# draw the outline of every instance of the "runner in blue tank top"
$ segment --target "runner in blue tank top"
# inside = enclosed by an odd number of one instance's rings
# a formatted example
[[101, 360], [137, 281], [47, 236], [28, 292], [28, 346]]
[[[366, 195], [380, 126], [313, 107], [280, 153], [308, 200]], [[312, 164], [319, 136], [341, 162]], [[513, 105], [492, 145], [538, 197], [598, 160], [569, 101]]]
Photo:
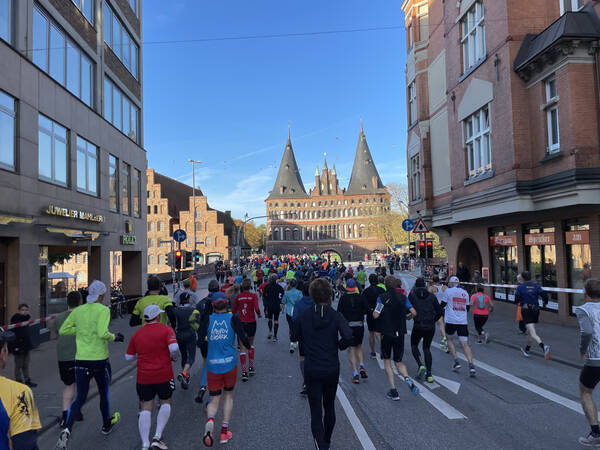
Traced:
[[220, 444], [227, 443], [233, 435], [229, 429], [229, 423], [233, 407], [233, 391], [237, 376], [237, 365], [236, 334], [246, 348], [251, 347], [247, 336], [244, 331], [240, 319], [227, 311], [228, 301], [224, 293], [215, 293], [212, 298], [212, 305], [214, 313], [204, 318], [205, 323], [200, 326], [203, 336], [198, 336], [203, 342], [206, 338], [208, 348], [207, 357], [207, 372], [208, 388], [210, 396], [210, 402], [207, 407], [208, 420], [205, 426], [205, 432], [203, 440], [205, 446], [210, 447], [214, 444], [213, 432], [214, 428], [214, 419], [218, 411], [222, 392], [224, 391], [224, 402], [223, 421], [220, 436]]

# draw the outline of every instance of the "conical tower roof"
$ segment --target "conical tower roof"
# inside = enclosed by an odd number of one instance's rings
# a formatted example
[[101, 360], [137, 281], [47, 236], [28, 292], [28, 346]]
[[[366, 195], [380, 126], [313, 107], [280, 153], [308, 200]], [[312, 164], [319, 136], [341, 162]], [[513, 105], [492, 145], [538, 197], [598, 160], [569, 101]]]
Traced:
[[287, 198], [308, 198], [299, 171], [292, 147], [290, 134], [288, 131], [288, 138], [280, 166], [276, 180], [268, 199]]
[[352, 171], [349, 184], [345, 194], [348, 195], [371, 194], [383, 192], [384, 187], [374, 163], [368, 146], [361, 121], [361, 127]]

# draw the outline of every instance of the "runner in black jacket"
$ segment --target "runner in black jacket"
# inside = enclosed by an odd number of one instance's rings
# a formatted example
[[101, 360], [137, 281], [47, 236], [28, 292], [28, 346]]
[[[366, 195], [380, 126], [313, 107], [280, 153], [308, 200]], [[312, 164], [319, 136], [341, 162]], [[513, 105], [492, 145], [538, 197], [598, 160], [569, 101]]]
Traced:
[[335, 424], [335, 399], [339, 377], [339, 364], [338, 351], [346, 349], [351, 342], [352, 333], [344, 317], [329, 305], [332, 294], [331, 284], [324, 279], [317, 279], [310, 284], [309, 293], [316, 305], [302, 312], [294, 324], [296, 336], [298, 340], [303, 346], [305, 354], [305, 380], [311, 414], [311, 429], [318, 450], [330, 448], [331, 438]]
[[[437, 321], [443, 314], [443, 309], [435, 295], [429, 292], [425, 286], [424, 278], [420, 278], [415, 281], [415, 286], [408, 296], [409, 300], [413, 307], [417, 311], [417, 315], [414, 319], [413, 329], [411, 335], [411, 345], [412, 353], [418, 366], [418, 372], [416, 378], [420, 380], [426, 375], [428, 383], [433, 383], [434, 379], [432, 375], [432, 358], [430, 347], [435, 334], [435, 326]], [[420, 353], [418, 347], [421, 340], [423, 340], [423, 350], [425, 361], [425, 366], [422, 365]]]
[[279, 326], [278, 321], [279, 315], [281, 311], [281, 302], [284, 295], [284, 290], [277, 282], [277, 275], [272, 273], [269, 277], [269, 284], [264, 288], [263, 297], [263, 304], [266, 318], [268, 319], [268, 324], [269, 332], [268, 339], [273, 338], [273, 342], [277, 342], [277, 335]]
[[369, 333], [370, 357], [372, 358], [376, 358], [375, 347], [375, 337], [380, 341], [380, 336], [377, 327], [377, 321], [373, 316], [373, 312], [376, 306], [378, 297], [385, 292], [385, 289], [378, 285], [378, 278], [377, 274], [373, 273], [369, 275], [369, 287], [363, 290], [362, 294], [366, 299], [368, 304], [369, 312], [367, 315], [367, 325]]

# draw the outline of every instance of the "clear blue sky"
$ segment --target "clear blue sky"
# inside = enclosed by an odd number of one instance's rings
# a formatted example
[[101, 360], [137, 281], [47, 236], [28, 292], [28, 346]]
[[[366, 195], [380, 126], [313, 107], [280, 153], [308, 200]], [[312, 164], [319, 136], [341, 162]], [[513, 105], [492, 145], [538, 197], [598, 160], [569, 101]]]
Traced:
[[168, 2], [145, 0], [144, 5], [144, 99], [145, 143], [150, 168], [191, 185], [191, 158], [204, 161], [197, 171], [197, 183], [206, 195], [211, 206], [223, 210], [232, 210], [234, 217], [265, 214], [264, 200], [273, 186], [287, 137], [287, 126], [291, 123], [292, 142], [306, 190], [313, 186], [316, 163], [322, 168], [324, 151], [330, 166], [335, 162], [342, 187], [347, 187], [356, 147], [361, 116], [374, 160], [384, 183], [406, 183], [406, 123], [404, 78], [405, 56], [404, 31], [399, 29], [307, 36], [201, 42], [162, 43], [166, 41], [188, 41], [198, 39], [400, 26], [404, 23], [400, 2], [381, 0], [320, 0], [290, 1], [286, 0], [220, 1], [174, 0]]

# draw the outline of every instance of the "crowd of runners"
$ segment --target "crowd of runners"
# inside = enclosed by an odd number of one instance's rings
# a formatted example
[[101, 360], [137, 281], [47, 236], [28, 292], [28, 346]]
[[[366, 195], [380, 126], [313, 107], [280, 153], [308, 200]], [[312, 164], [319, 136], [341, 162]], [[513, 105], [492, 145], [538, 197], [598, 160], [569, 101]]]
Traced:
[[[184, 282], [184, 289], [170, 299], [158, 277], [150, 276], [147, 282], [148, 291], [133, 307], [130, 325], [138, 328], [123, 350], [126, 360], [137, 361], [136, 389], [139, 402], [138, 427], [142, 449], [168, 449], [162, 435], [171, 414], [171, 398], [177, 382], [183, 390], [189, 389], [197, 348], [203, 361], [196, 401], [206, 407], [206, 420], [202, 440], [206, 448], [232, 439], [230, 423], [234, 406], [233, 392], [239, 377], [243, 383], [256, 374], [254, 338], [257, 330], [257, 319], [265, 315], [269, 341], [279, 342], [281, 318], [284, 314], [290, 354], [297, 353], [303, 382], [298, 391], [308, 399], [312, 434], [317, 449], [329, 449], [335, 422], [335, 398], [340, 374], [339, 351], [346, 350], [352, 370], [351, 383], [358, 384], [368, 378], [363, 349], [366, 323], [369, 358], [382, 358], [389, 385], [385, 395], [394, 402], [400, 399], [395, 380], [395, 371], [413, 395], [419, 394], [418, 380], [434, 383], [431, 347], [437, 329], [441, 335], [440, 347], [452, 356], [452, 370], [461, 370], [455, 336], [467, 360], [469, 376], [477, 376], [469, 339], [468, 314], [472, 311], [477, 343], [486, 344], [491, 336], [483, 328], [495, 306], [481, 285], [474, 286], [472, 295], [455, 275], [441, 281], [436, 275], [429, 280], [418, 278], [408, 293], [400, 279], [386, 273], [386, 267], [380, 265], [369, 275], [362, 263], [355, 267], [315, 257], [250, 258], [234, 269], [219, 264], [215, 278], [208, 283], [208, 296], [201, 298], [196, 294], [197, 281], [192, 277]], [[55, 449], [65, 449], [82, 416], [81, 409], [87, 398], [91, 379], [95, 380], [99, 392], [102, 433], [109, 434], [120, 420], [119, 412], [111, 411], [110, 396], [111, 369], [107, 342], [124, 342], [123, 334], [109, 332], [110, 312], [103, 304], [107, 289], [101, 281], [93, 281], [84, 299], [78, 291], [68, 295], [68, 310], [56, 319], [52, 326], [56, 333], [60, 376], [64, 387], [59, 437]], [[600, 430], [592, 393], [600, 378], [600, 281], [591, 278], [585, 285], [587, 303], [576, 310], [582, 329], [581, 353], [585, 363], [580, 380], [582, 405], [591, 426], [590, 434], [578, 440], [582, 445], [600, 447]], [[33, 450], [37, 448], [35, 432], [40, 426], [31, 388], [0, 377], [0, 399], [9, 421], [0, 413], [0, 444], [11, 442], [13, 450]], [[529, 272], [521, 272], [515, 295], [526, 330], [526, 341], [520, 352], [528, 358], [532, 344], [537, 344], [548, 360], [551, 350], [535, 332], [541, 306], [548, 300], [546, 293], [532, 281]], [[406, 336], [410, 331], [410, 350], [418, 368], [412, 378], [403, 362]], [[4, 366], [7, 357], [6, 344], [14, 340], [13, 332], [0, 333], [0, 366]], [[215, 427], [215, 418], [222, 408], [221, 428]], [[151, 433], [153, 410], [157, 410], [155, 432]], [[182, 368], [174, 374], [173, 361]], [[22, 409], [13, 407], [18, 398]]]

